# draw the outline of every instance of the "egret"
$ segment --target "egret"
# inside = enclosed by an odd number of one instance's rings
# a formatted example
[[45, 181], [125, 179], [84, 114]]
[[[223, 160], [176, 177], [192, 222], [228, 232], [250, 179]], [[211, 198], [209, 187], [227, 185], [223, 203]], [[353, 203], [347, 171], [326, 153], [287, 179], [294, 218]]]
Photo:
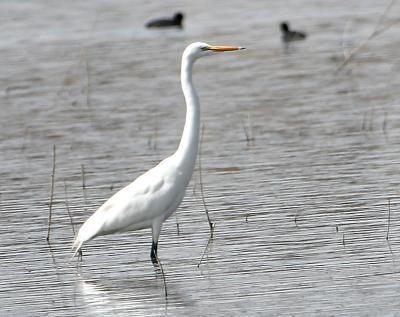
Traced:
[[193, 174], [198, 150], [200, 122], [200, 106], [199, 99], [192, 81], [192, 71], [194, 63], [198, 58], [226, 51], [235, 51], [243, 49], [242, 47], [230, 46], [213, 46], [205, 43], [198, 42], [188, 45], [183, 53], [181, 68], [181, 84], [186, 104], [186, 116], [185, 123], [179, 146], [174, 154], [166, 158], [157, 165], [140, 176], [134, 181], [116, 193], [103, 204], [95, 213], [91, 215], [81, 227], [75, 239], [73, 246], [74, 251], [73, 259], [81, 249], [83, 244], [99, 236], [147, 228], [152, 228], [152, 243], [150, 257], [154, 265], [160, 264], [157, 255], [158, 241], [163, 222], [177, 209], [183, 199], [188, 184]]
[[183, 26], [182, 24], [184, 16], [182, 12], [178, 12], [171, 18], [160, 18], [149, 21], [146, 25], [146, 27], [150, 28], [159, 27], [163, 28], [166, 27], [177, 27], [182, 28]]
[[282, 22], [280, 25], [281, 33], [282, 31], [282, 40], [284, 43], [288, 43], [290, 42], [304, 40], [307, 36], [307, 34], [303, 32], [298, 31], [290, 30], [288, 22]]

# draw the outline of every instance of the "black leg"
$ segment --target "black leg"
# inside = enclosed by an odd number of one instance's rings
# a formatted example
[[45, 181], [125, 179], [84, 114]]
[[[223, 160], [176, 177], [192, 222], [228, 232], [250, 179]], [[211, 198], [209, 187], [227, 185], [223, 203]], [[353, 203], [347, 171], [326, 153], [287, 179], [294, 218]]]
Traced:
[[153, 241], [152, 244], [151, 252], [150, 253], [150, 257], [153, 264], [154, 265], [158, 264], [157, 255], [157, 251], [158, 243]]
[[151, 259], [153, 263], [155, 270], [156, 268], [156, 273], [161, 273], [161, 274], [164, 284], [165, 297], [167, 298], [167, 296], [168, 296], [166, 283], [165, 276], [162, 265], [158, 257], [157, 253], [157, 249], [158, 243], [154, 243], [153, 241], [152, 246], [151, 255]]

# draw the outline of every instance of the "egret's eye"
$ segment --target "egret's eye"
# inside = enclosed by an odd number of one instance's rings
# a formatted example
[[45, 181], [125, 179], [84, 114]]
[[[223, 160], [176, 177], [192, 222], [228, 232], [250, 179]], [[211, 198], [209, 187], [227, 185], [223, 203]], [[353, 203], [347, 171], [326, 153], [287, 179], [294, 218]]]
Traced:
[[202, 51], [206, 51], [210, 49], [206, 46], [202, 47], [201, 48]]

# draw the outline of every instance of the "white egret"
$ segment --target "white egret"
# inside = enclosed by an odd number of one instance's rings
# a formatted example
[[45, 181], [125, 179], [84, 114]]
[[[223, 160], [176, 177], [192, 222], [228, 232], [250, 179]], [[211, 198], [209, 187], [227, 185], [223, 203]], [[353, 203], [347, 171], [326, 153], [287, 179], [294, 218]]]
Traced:
[[98, 236], [148, 228], [152, 228], [152, 245], [150, 255], [153, 264], [158, 264], [157, 249], [159, 236], [163, 222], [178, 208], [184, 196], [186, 188], [192, 176], [198, 151], [200, 120], [200, 106], [199, 99], [192, 82], [192, 71], [194, 63], [198, 58], [220, 52], [239, 50], [243, 47], [225, 46], [214, 46], [198, 42], [189, 45], [183, 52], [181, 70], [181, 84], [187, 107], [185, 124], [179, 147], [175, 153], [162, 161], [156, 166], [140, 176], [130, 184], [119, 191], [110, 198], [92, 215], [86, 221], [79, 230], [73, 246], [74, 252], [73, 258], [81, 248], [83, 243], [91, 240]]

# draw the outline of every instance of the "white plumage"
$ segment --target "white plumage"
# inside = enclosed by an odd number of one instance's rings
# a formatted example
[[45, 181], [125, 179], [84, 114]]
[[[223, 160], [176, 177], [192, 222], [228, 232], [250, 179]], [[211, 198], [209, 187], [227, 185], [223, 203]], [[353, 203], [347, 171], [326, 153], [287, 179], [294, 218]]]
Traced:
[[182, 57], [181, 80], [182, 88], [185, 98], [187, 109], [185, 125], [180, 144], [176, 152], [171, 156], [161, 161], [158, 165], [141, 175], [133, 182], [119, 191], [106, 201], [81, 227], [76, 238], [73, 246], [75, 250], [73, 258], [81, 248], [83, 243], [91, 240], [98, 236], [147, 228], [152, 228], [152, 241], [151, 258], [153, 263], [157, 263], [157, 244], [163, 222], [177, 209], [184, 196], [186, 188], [192, 176], [198, 151], [200, 120], [200, 107], [199, 100], [192, 82], [192, 70], [194, 62], [200, 57], [218, 52], [239, 50], [243, 48], [228, 46], [213, 46], [198, 42], [189, 45], [185, 50]]

